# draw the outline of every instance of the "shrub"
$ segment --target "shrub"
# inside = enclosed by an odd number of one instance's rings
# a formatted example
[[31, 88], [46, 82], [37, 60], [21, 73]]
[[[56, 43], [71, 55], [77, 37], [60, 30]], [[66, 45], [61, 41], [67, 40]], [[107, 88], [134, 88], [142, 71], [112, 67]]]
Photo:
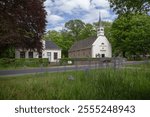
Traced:
[[48, 66], [48, 59], [46, 58], [33, 58], [23, 59], [25, 58], [18, 59], [14, 59], [2, 58], [4, 59], [0, 59], [0, 64], [1, 68], [10, 68], [15, 67], [13, 68], [22, 67], [37, 67], [44, 66], [44, 67]]
[[62, 60], [61, 58], [59, 62], [61, 66], [62, 65], [67, 65], [69, 61], [73, 62], [71, 63], [74, 64], [74, 59], [70, 58], [62, 58]]

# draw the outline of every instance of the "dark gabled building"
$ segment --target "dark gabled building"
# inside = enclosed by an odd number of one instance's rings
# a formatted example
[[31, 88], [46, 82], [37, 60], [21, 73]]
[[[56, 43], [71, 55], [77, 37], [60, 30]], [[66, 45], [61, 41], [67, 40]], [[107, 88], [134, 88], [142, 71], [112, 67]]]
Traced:
[[92, 53], [91, 48], [92, 50], [92, 45], [95, 41], [97, 38], [98, 37], [94, 36], [83, 40], [81, 40], [77, 42], [75, 42], [69, 50], [68, 53], [69, 51], [69, 57], [72, 58], [83, 58], [92, 57]]

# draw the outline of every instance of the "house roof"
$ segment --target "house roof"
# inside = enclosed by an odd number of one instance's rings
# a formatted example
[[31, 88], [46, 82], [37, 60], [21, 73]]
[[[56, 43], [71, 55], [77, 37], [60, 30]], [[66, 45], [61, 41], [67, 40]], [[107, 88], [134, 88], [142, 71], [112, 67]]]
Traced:
[[82, 40], [75, 42], [69, 50], [69, 52], [72, 51], [79, 50], [87, 48], [91, 48], [93, 43], [94, 43], [97, 38], [98, 37], [95, 36]]
[[49, 40], [46, 40], [45, 43], [45, 49], [50, 49], [55, 50], [53, 49], [60, 50], [61, 50], [60, 47], [59, 47], [53, 42]]

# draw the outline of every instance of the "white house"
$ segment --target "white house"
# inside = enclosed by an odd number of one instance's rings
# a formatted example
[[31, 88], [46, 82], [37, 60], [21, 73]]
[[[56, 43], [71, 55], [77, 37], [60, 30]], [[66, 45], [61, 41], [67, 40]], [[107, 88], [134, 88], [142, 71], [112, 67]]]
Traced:
[[43, 48], [43, 49], [39, 54], [37, 51], [33, 50], [28, 50], [16, 49], [15, 53], [15, 57], [18, 58], [48, 58], [49, 60], [49, 62], [57, 62], [61, 57], [61, 50], [54, 42], [50, 41], [48, 41], [42, 40]]
[[104, 28], [101, 24], [101, 20], [99, 23], [100, 24], [98, 28], [97, 29], [97, 37], [91, 37], [87, 39], [82, 40], [74, 43], [70, 49], [69, 50], [69, 57], [72, 58], [88, 58], [86, 57], [95, 58], [102, 58], [106, 57], [107, 58], [111, 58], [112, 56], [112, 48], [110, 43], [106, 37], [104, 33]]

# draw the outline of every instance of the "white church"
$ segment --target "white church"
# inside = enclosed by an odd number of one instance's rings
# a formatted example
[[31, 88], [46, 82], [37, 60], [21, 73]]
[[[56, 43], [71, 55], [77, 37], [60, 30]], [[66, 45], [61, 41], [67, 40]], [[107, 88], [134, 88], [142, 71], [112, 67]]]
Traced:
[[112, 48], [110, 43], [106, 37], [105, 35], [104, 28], [102, 25], [101, 20], [101, 18], [99, 18], [99, 27], [97, 29], [97, 37], [95, 36], [96, 37], [91, 37], [87, 39], [82, 40], [75, 42], [69, 50], [69, 57], [72, 58], [111, 58], [112, 56]]

